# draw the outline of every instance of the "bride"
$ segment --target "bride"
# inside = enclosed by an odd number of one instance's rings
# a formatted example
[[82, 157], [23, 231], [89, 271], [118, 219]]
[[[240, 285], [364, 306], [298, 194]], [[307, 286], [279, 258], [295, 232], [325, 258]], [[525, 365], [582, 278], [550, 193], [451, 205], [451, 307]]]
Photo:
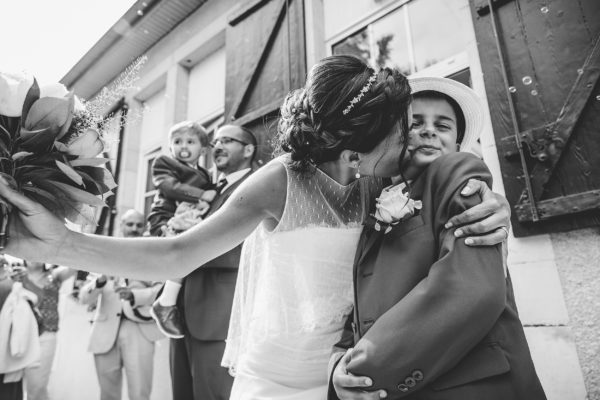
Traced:
[[[184, 276], [245, 240], [228, 339], [223, 362], [236, 375], [231, 399], [322, 399], [326, 398], [327, 366], [331, 347], [339, 339], [345, 318], [352, 309], [352, 272], [353, 258], [369, 202], [381, 189], [381, 177], [397, 176], [403, 149], [403, 138], [410, 125], [410, 88], [406, 78], [399, 71], [386, 68], [376, 72], [355, 57], [331, 56], [312, 67], [305, 88], [290, 93], [282, 106], [277, 142], [285, 154], [273, 160], [246, 180], [219, 211], [191, 230], [175, 238], [122, 239], [77, 233], [66, 229], [63, 223], [38, 204], [13, 191], [0, 181], [0, 195], [19, 210], [12, 220], [12, 237], [5, 251], [14, 256], [81, 268], [105, 274], [157, 280]], [[503, 205], [493, 207], [497, 217]], [[490, 228], [508, 225], [502, 220]]]

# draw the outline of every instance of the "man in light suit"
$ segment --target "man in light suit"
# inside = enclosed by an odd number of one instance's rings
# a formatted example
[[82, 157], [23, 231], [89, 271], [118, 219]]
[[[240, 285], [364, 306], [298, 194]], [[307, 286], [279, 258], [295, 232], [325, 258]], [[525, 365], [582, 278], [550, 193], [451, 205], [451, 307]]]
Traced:
[[[171, 369], [173, 398], [179, 400], [225, 400], [229, 399], [233, 379], [225, 368], [220, 365], [224, 350], [238, 269], [241, 250], [240, 245], [230, 251], [210, 261], [186, 277], [177, 304], [182, 312], [186, 329], [184, 339], [171, 340]], [[226, 201], [233, 192], [252, 172], [252, 165], [256, 150], [256, 139], [250, 131], [240, 126], [226, 125], [218, 129], [211, 144], [214, 163], [221, 176], [217, 183], [218, 193], [212, 203], [207, 217], [218, 210]]]
[[[149, 308], [161, 287], [160, 283], [133, 280], [103, 275], [86, 283], [80, 291], [80, 301], [85, 304], [97, 304], [88, 348], [94, 355], [96, 370], [101, 392], [101, 400], [120, 400], [122, 391], [122, 368], [127, 375], [129, 400], [149, 400], [152, 386], [155, 341], [163, 337], [149, 315]], [[128, 210], [121, 218], [120, 226], [123, 237], [138, 237], [142, 235], [145, 225], [145, 217], [136, 210]]]

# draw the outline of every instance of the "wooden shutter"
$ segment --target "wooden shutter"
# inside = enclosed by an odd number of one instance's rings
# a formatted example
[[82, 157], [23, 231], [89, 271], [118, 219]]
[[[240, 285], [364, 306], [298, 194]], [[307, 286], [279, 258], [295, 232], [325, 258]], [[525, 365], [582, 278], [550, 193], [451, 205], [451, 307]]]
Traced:
[[540, 1], [518, 0], [470, 0], [472, 14], [495, 136], [507, 197], [513, 207], [513, 227], [516, 237], [600, 225], [600, 57], [600, 0], [554, 0]]
[[271, 158], [270, 138], [275, 133], [278, 109], [289, 91], [304, 85], [306, 69], [303, 0], [260, 0], [250, 2], [242, 9], [230, 17], [226, 35], [226, 70], [225, 124], [233, 122], [251, 128], [258, 136], [260, 158], [264, 160]]

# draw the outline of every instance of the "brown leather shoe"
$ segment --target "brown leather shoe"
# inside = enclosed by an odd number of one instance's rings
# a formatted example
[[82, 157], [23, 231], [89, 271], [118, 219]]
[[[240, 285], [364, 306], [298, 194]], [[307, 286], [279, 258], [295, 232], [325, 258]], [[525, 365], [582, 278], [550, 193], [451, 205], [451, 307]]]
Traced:
[[150, 308], [150, 314], [155, 321], [159, 330], [167, 337], [175, 339], [179, 339], [184, 337], [184, 332], [180, 314], [177, 306], [161, 306], [157, 299]]

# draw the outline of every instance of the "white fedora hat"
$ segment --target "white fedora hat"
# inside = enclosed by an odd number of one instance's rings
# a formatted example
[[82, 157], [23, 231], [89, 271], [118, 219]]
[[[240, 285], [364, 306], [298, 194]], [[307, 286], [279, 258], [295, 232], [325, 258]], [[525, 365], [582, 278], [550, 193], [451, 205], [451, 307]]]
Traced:
[[436, 77], [416, 77], [409, 80], [413, 95], [419, 92], [426, 91], [434, 91], [442, 93], [454, 99], [463, 112], [465, 123], [465, 131], [463, 139], [461, 143], [461, 151], [472, 151], [477, 148], [477, 141], [483, 129], [485, 117], [484, 107], [482, 101], [476, 93], [469, 87], [457, 81], [448, 78]]

